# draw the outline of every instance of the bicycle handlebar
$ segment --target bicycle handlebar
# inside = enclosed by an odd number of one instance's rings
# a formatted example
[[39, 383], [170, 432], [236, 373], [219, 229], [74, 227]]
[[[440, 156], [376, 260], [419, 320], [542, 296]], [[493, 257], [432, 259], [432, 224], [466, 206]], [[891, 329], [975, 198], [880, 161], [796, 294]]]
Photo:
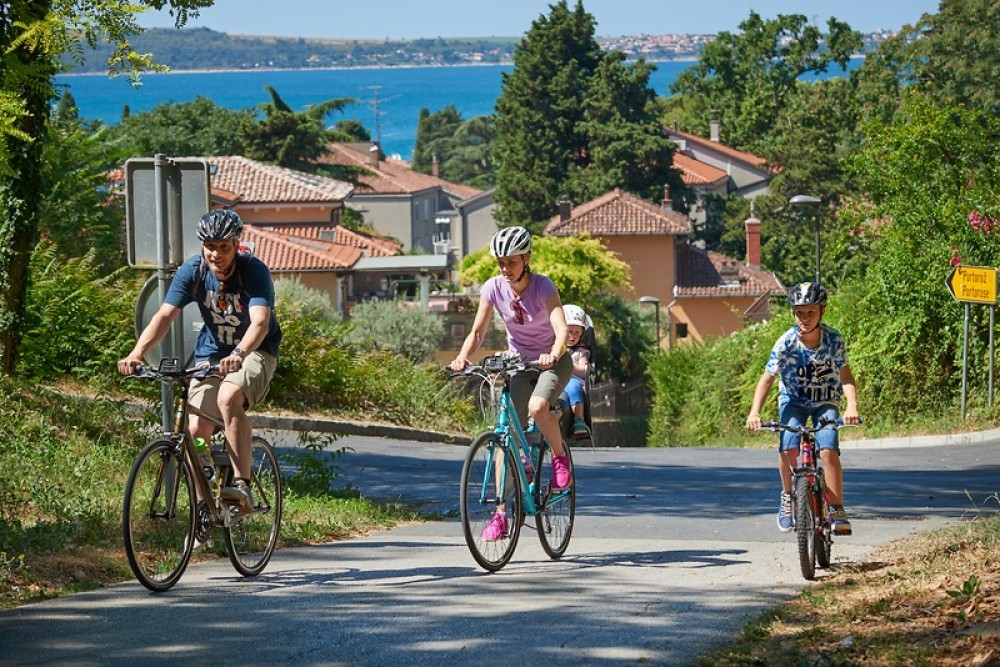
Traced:
[[859, 427], [862, 421], [857, 424], [845, 424], [842, 418], [832, 420], [825, 418], [820, 420], [818, 426], [809, 427], [802, 425], [795, 426], [777, 421], [763, 421], [758, 430], [765, 430], [775, 432], [786, 431], [798, 434], [811, 434], [827, 428], [831, 426], [835, 426], [837, 430], [844, 428]]
[[125, 378], [130, 379], [145, 379], [166, 382], [171, 382], [194, 379], [203, 380], [212, 377], [221, 377], [218, 364], [210, 364], [206, 366], [197, 366], [186, 368], [178, 367], [165, 370], [160, 368], [146, 365], [138, 365], [134, 367], [132, 374]]
[[530, 370], [540, 371], [539, 361], [522, 361], [520, 357], [515, 356], [505, 357], [494, 355], [484, 359], [483, 364], [468, 364], [460, 371], [454, 371], [448, 365], [444, 369], [449, 372], [449, 377], [455, 377], [461, 375], [476, 375], [482, 377], [501, 374], [508, 375], [518, 372]]

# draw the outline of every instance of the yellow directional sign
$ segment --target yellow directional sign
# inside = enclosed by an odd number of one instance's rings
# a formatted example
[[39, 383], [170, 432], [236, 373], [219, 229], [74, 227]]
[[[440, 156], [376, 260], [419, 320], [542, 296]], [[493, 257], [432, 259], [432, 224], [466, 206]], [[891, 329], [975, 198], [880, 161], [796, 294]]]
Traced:
[[946, 284], [953, 297], [960, 302], [969, 302], [987, 304], [995, 304], [997, 300], [997, 269], [990, 267], [977, 267], [960, 265], [955, 267], [947, 279]]

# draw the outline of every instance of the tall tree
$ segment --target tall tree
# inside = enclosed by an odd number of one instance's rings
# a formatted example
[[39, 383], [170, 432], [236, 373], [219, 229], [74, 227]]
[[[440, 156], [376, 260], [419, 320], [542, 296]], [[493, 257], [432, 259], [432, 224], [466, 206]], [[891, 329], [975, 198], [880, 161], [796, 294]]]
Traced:
[[[118, 43], [115, 67], [122, 69], [147, 65], [148, 59], [137, 55], [129, 48], [125, 37], [138, 31], [133, 15], [137, 4], [84, 2], [68, 3], [47, 0], [24, 0], [0, 4], [0, 129], [0, 157], [6, 177], [0, 185], [0, 337], [0, 372], [11, 373], [15, 365], [20, 336], [28, 274], [28, 259], [37, 239], [42, 197], [42, 164], [52, 77], [57, 72], [59, 55], [71, 47], [80, 33], [92, 45], [104, 35]], [[186, 19], [186, 8], [200, 6], [196, 0], [180, 3], [183, 9], [176, 19]], [[157, 0], [154, 4], [164, 6], [165, 2]]]
[[[854, 213], [860, 225], [875, 220], [864, 232], [875, 237], [875, 257], [864, 277], [852, 287], [852, 316], [844, 333], [852, 343], [852, 366], [874, 391], [868, 400], [887, 414], [902, 417], [918, 412], [936, 414], [952, 407], [956, 387], [961, 386], [962, 306], [950, 297], [944, 283], [954, 265], [1000, 266], [1000, 164], [995, 157], [1000, 130], [997, 114], [963, 105], [942, 105], [913, 88], [904, 94], [902, 106], [891, 125], [875, 121], [866, 125], [867, 144], [851, 163], [868, 196]], [[973, 308], [969, 356], [980, 369], [988, 365], [989, 308]], [[972, 380], [981, 390], [972, 393], [985, 396], [982, 374]]]
[[170, 8], [179, 28], [200, 8], [210, 6], [213, 0], [79, 0], [72, 2], [61, 0], [12, 0], [0, 4], [0, 159], [5, 177], [0, 184], [0, 372], [10, 374], [15, 366], [20, 339], [30, 255], [38, 237], [43, 181], [42, 166], [52, 88], [51, 79], [59, 71], [61, 54], [68, 52], [79, 57], [81, 43], [93, 46], [105, 40], [116, 45], [109, 62], [109, 71], [134, 74], [153, 65], [151, 56], [136, 54], [127, 38], [141, 32], [134, 15], [145, 8]]
[[499, 204], [497, 216], [505, 224], [533, 224], [535, 228], [556, 209], [556, 201], [562, 192], [571, 166], [583, 144], [578, 135], [586, 80], [596, 69], [602, 57], [601, 49], [594, 36], [595, 22], [579, 1], [573, 11], [568, 8], [566, 0], [551, 5], [551, 15], [538, 17], [515, 50], [513, 72], [502, 74], [502, 91], [496, 103], [497, 133], [494, 149], [494, 157], [498, 165], [496, 198]]
[[494, 181], [494, 172], [491, 157], [492, 144], [495, 137], [494, 119], [490, 116], [478, 116], [466, 121], [452, 104], [432, 114], [425, 108], [421, 110], [413, 160], [413, 168], [424, 173], [433, 173], [435, 159], [440, 177], [455, 182], [481, 187], [490, 187]]
[[826, 72], [833, 63], [846, 70], [848, 59], [862, 47], [861, 35], [846, 24], [830, 17], [825, 35], [803, 15], [778, 15], [776, 19], [765, 20], [754, 11], [748, 18], [739, 25], [740, 33], [723, 32], [704, 49], [696, 65], [684, 71], [671, 86], [672, 93], [696, 97], [703, 101], [697, 108], [694, 131], [707, 136], [712, 109], [720, 112], [723, 130], [722, 140], [729, 145], [751, 151], [760, 150], [783, 114], [788, 98], [796, 92], [799, 79], [803, 74]]
[[440, 159], [444, 157], [437, 152], [443, 148], [441, 144], [452, 139], [462, 122], [461, 114], [454, 105], [450, 105], [432, 113], [425, 107], [420, 110], [418, 120], [417, 130], [412, 163], [413, 168], [424, 173], [430, 173], [434, 159]]
[[858, 95], [866, 117], [888, 123], [899, 108], [904, 89], [911, 84], [942, 104], [964, 104], [1000, 115], [1000, 89], [994, 84], [1000, 77], [1000, 59], [995, 56], [996, 43], [1000, 32], [1000, 4], [993, 0], [941, 0], [938, 13], [924, 14], [915, 26], [906, 26], [899, 34], [883, 43], [852, 76], [858, 82]]
[[622, 66], [626, 56], [621, 52], [611, 52], [604, 56], [590, 79], [588, 95], [583, 101], [582, 116], [577, 128], [581, 142], [565, 182], [565, 192], [574, 200], [580, 202], [595, 198], [617, 187], [652, 201], [661, 201], [665, 184], [680, 203], [686, 190], [679, 174], [672, 166], [675, 145], [665, 134], [659, 121], [651, 111], [655, 93], [647, 84], [653, 67], [641, 61], [631, 66]]
[[581, 202], [614, 187], [624, 187], [642, 196], [660, 199], [664, 184], [673, 183], [680, 191], [679, 175], [671, 169], [672, 147], [646, 106], [655, 98], [647, 83], [651, 68], [642, 61], [627, 66], [622, 53], [605, 53], [595, 39], [595, 20], [578, 1], [572, 11], [564, 0], [550, 6], [551, 14], [537, 19], [515, 50], [513, 72], [503, 75], [502, 92], [496, 103], [496, 137], [491, 154], [496, 164], [497, 217], [505, 224], [524, 224], [537, 231], [555, 211], [561, 194]]
[[347, 138], [338, 132], [326, 129], [325, 119], [332, 113], [341, 111], [347, 106], [356, 102], [355, 98], [334, 98], [310, 106], [304, 111], [296, 112], [285, 102], [273, 87], [266, 84], [265, 88], [272, 100], [260, 106], [265, 118], [241, 124], [236, 134], [246, 157], [302, 171], [315, 172], [322, 168], [315, 161], [327, 152], [326, 143]]
[[218, 105], [209, 98], [198, 96], [194, 101], [161, 103], [149, 111], [124, 116], [119, 124], [107, 128], [108, 139], [125, 147], [130, 156], [152, 156], [159, 153], [171, 156], [208, 156], [241, 154], [241, 144], [233, 130], [254, 119], [250, 110], [232, 110]]

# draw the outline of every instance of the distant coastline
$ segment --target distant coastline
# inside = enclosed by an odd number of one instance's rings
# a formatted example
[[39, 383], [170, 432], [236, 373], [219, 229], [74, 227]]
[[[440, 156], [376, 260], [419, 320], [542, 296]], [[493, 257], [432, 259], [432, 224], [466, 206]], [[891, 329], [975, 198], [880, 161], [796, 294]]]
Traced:
[[[384, 41], [299, 39], [274, 37], [234, 36], [204, 28], [195, 28], [178, 30], [158, 28], [135, 35], [131, 45], [137, 52], [153, 54], [154, 61], [170, 68], [171, 72], [202, 72], [227, 73], [249, 71], [318, 71], [425, 67], [430, 68], [493, 66], [512, 66], [515, 52], [521, 38], [463, 38]], [[600, 47], [606, 51], [621, 52], [631, 63], [641, 59], [651, 64], [696, 62], [704, 49], [716, 40], [715, 35], [644, 35], [599, 40]], [[82, 62], [66, 60], [67, 75], [107, 73], [107, 64], [114, 55], [112, 45], [99, 44], [93, 49], [81, 45]], [[893, 32], [864, 34], [862, 53], [870, 53]]]
[[[148, 71], [140, 73], [142, 77], [150, 76], [180, 74], [226, 74], [268, 72], [303, 72], [385, 70], [431, 69], [477, 67], [511, 67], [515, 64], [511, 62], [483, 62], [423, 64], [373, 65], [306, 67], [273, 67], [192, 69], [172, 68], [165, 72]], [[67, 71], [59, 73], [59, 77], [76, 77], [109, 76], [107, 72], [88, 71], [84, 72]], [[677, 63], [689, 63], [699, 61], [694, 57], [667, 59], [645, 59], [645, 62], [652, 64]], [[857, 58], [864, 58], [863, 54]]]

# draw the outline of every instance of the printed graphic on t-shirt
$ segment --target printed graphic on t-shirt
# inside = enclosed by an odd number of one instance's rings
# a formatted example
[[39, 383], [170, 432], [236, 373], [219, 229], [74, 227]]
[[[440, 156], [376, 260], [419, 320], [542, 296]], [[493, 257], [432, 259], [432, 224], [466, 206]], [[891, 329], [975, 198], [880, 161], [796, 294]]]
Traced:
[[215, 331], [215, 337], [222, 345], [234, 345], [238, 344], [237, 332], [241, 323], [240, 314], [244, 311], [240, 293], [229, 293], [224, 283], [220, 283], [218, 291], [207, 290], [203, 306], [210, 316], [208, 323]]
[[779, 405], [790, 402], [812, 406], [823, 404], [837, 404], [842, 396], [842, 386], [840, 380], [840, 371], [847, 363], [845, 346], [842, 336], [835, 330], [824, 325], [820, 345], [813, 350], [803, 346], [794, 327], [785, 333], [774, 345], [765, 369], [767, 373], [780, 379]]

